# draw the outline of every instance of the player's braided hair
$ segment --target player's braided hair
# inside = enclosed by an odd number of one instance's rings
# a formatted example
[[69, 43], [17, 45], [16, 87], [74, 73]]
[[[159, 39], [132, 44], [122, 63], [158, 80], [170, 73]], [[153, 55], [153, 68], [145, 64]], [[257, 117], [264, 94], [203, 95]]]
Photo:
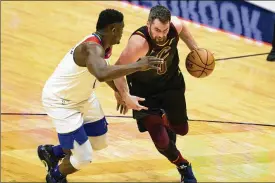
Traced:
[[114, 9], [106, 9], [100, 12], [99, 16], [97, 23], [96, 28], [97, 31], [106, 28], [106, 26], [107, 26], [114, 23], [119, 23], [123, 22], [123, 19], [124, 17], [122, 13]]
[[168, 23], [166, 22], [171, 21], [171, 13], [169, 9], [161, 5], [157, 5], [153, 7], [152, 7], [150, 11], [148, 20], [149, 22], [153, 22], [155, 19], [159, 19], [162, 23]]

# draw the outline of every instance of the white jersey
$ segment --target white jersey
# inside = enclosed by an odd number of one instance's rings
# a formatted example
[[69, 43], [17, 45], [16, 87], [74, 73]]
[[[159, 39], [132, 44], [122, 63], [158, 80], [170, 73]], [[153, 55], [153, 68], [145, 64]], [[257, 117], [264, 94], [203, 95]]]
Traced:
[[[43, 94], [42, 99], [43, 101], [47, 100], [46, 104], [47, 103], [58, 105], [62, 105], [62, 107], [74, 105], [88, 100], [91, 95], [96, 87], [98, 82], [96, 78], [88, 71], [87, 67], [81, 67], [77, 65], [74, 61], [73, 56], [74, 49], [80, 44], [84, 42], [90, 41], [95, 42], [101, 45], [101, 40], [96, 34], [92, 34], [86, 37], [67, 53], [57, 67], [54, 72], [47, 81], [43, 89]], [[112, 48], [111, 47], [105, 51], [105, 58], [108, 64], [108, 59], [111, 55]]]

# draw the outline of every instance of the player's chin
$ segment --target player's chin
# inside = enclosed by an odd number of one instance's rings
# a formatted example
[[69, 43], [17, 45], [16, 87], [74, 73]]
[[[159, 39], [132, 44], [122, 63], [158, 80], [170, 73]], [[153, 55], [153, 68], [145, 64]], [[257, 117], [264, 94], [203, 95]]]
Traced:
[[164, 44], [166, 42], [162, 40], [163, 41], [156, 41], [157, 44]]

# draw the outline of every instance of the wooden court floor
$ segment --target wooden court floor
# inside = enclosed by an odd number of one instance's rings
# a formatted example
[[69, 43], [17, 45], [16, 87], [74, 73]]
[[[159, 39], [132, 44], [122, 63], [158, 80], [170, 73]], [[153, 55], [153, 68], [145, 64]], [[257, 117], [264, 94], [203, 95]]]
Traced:
[[[211, 76], [203, 79], [194, 78], [186, 72], [184, 61], [189, 49], [181, 42], [179, 48], [181, 60], [181, 68], [184, 74], [187, 86], [186, 97], [190, 122], [190, 130], [188, 135], [178, 138], [177, 145], [182, 154], [192, 162], [194, 171], [199, 182], [275, 182], [275, 126], [268, 126], [206, 122], [210, 120], [217, 121], [227, 121], [275, 125], [275, 63], [265, 62], [266, 55], [217, 62], [215, 70]], [[40, 100], [41, 92], [43, 85], [63, 56], [72, 46], [85, 36], [95, 30], [95, 25], [99, 12], [106, 8], [115, 8], [122, 11], [125, 16], [125, 30], [121, 44], [115, 47], [112, 59], [113, 64], [117, 59], [132, 31], [146, 23], [148, 11], [118, 2], [105, 1], [99, 2], [50, 1], [29, 2], [25, 1], [18, 2], [1, 2], [1, 113], [44, 113]], [[119, 113], [115, 109], [116, 102], [111, 90], [103, 82], [97, 92], [109, 122], [109, 148], [94, 153], [94, 162], [88, 167], [67, 178], [69, 182], [136, 182], [179, 181], [179, 176], [174, 166], [156, 151], [147, 134], [140, 134], [133, 119], [116, 117]], [[1, 115], [1, 182], [40, 182], [45, 180], [46, 171], [36, 155], [36, 149], [39, 144], [50, 143], [54, 144], [58, 143], [56, 134], [51, 121], [46, 115]], [[270, 51], [270, 46], [251, 43], [242, 38], [234, 38], [225, 33], [208, 30], [191, 23], [187, 25], [201, 48], [206, 48], [214, 52], [216, 58], [223, 58], [260, 53], [266, 53]], [[130, 112], [125, 116], [131, 116]]]

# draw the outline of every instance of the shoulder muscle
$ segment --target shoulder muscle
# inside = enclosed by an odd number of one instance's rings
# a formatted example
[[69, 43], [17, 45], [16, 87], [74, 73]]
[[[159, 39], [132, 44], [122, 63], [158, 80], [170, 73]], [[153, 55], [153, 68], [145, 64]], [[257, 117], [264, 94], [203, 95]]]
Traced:
[[87, 56], [92, 55], [96, 57], [100, 57], [104, 58], [104, 51], [102, 47], [102, 46], [97, 43], [87, 41], [89, 42], [84, 42], [79, 45], [75, 48], [74, 55], [74, 60], [77, 65], [85, 67], [86, 65]]
[[180, 34], [183, 28], [183, 23], [178, 17], [174, 16], [172, 16], [171, 19], [172, 24], [174, 25], [178, 33], [179, 34]]
[[127, 44], [125, 48], [122, 52], [116, 64], [127, 64], [135, 62], [140, 58], [146, 55], [146, 54], [149, 50], [149, 45], [146, 39], [143, 37], [139, 35], [132, 35], [129, 39]]

